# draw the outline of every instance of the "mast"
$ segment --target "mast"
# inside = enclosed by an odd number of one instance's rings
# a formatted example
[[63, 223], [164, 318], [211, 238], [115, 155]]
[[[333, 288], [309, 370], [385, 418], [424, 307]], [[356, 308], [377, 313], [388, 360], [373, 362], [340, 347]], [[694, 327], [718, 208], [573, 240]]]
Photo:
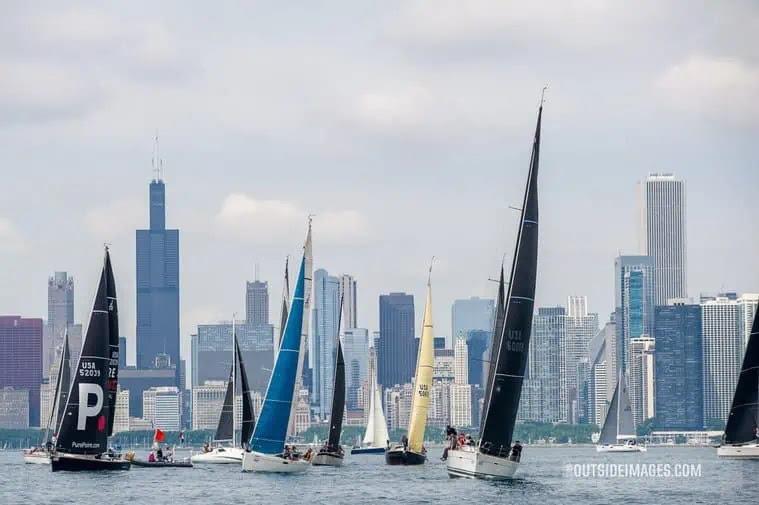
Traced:
[[113, 427], [117, 400], [118, 388], [119, 356], [119, 340], [118, 307], [114, 276], [112, 268], [108, 246], [105, 246], [105, 271], [107, 292], [109, 332], [109, 354], [107, 384], [107, 394], [108, 406], [107, 410], [108, 420], [108, 436], [113, 436]]
[[493, 380], [485, 400], [486, 414], [481, 430], [480, 452], [499, 457], [507, 457], [510, 451], [528, 355], [533, 315], [537, 265], [538, 243], [538, 177], [540, 142], [543, 101], [541, 97], [532, 149], [530, 164], [521, 212], [516, 244], [508, 286], [508, 294], [505, 299], [504, 323], [499, 335], [493, 337], [493, 345], [496, 352], [489, 373]]
[[109, 315], [108, 284], [106, 266], [109, 262], [108, 253], [106, 248], [106, 261], [103, 267], [86, 334], [82, 347], [75, 375], [70, 387], [65, 410], [56, 442], [56, 450], [61, 452], [88, 455], [102, 454], [107, 447], [109, 407], [106, 392], [111, 354], [109, 342]]
[[329, 449], [337, 450], [339, 446], [343, 420], [345, 403], [345, 366], [340, 337], [340, 333], [343, 305], [343, 298], [341, 295], [336, 338], [337, 342], [335, 371], [333, 379], [333, 392], [332, 405], [330, 415], [330, 428], [327, 445]]
[[758, 438], [757, 427], [759, 423], [759, 309], [755, 313], [751, 333], [746, 348], [733, 399], [727, 421], [723, 440], [724, 444], [738, 444], [752, 441]]
[[289, 308], [290, 289], [289, 286], [289, 255], [286, 259], [284, 278], [283, 295], [281, 307], [280, 322], [279, 335], [278, 333], [277, 340], [273, 345], [274, 351], [274, 357], [275, 361], [281, 343], [288, 316]]
[[432, 319], [431, 281], [428, 277], [426, 300], [422, 333], [419, 348], [416, 370], [414, 393], [408, 431], [408, 447], [411, 452], [422, 453], [427, 416], [429, 408], [434, 362], [434, 333]]
[[232, 327], [232, 389], [233, 393], [232, 410], [233, 429], [232, 430], [232, 445], [236, 447], [236, 430], [237, 432], [236, 421], [237, 418], [236, 413], [237, 410], [236, 405], [237, 379], [237, 358], [236, 351], [237, 347], [236, 328], [236, 314], [233, 312]]

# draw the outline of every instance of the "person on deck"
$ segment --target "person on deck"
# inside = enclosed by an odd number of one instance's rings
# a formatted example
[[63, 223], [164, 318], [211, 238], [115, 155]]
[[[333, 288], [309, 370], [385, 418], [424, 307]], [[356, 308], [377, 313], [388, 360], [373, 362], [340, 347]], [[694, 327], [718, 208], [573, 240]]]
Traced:
[[159, 462], [163, 461], [163, 451], [160, 446], [159, 446], [156, 452], [156, 458]]
[[408, 447], [408, 439], [406, 435], [403, 435], [401, 440], [403, 447], [404, 452], [407, 451]]
[[148, 457], [148, 462], [152, 462], [150, 463], [156, 462], [156, 458], [155, 453], [151, 451]]
[[509, 456], [509, 460], [515, 462], [519, 462], [521, 458], [522, 447], [519, 440], [517, 440], [514, 444], [511, 450], [511, 452]]

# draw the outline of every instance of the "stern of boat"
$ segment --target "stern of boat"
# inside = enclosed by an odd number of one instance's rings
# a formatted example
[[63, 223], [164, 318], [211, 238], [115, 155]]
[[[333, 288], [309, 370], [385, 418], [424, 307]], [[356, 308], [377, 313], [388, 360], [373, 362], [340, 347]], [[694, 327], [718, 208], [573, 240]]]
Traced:
[[290, 460], [274, 455], [264, 454], [256, 452], [244, 452], [242, 462], [242, 472], [249, 472], [278, 473], [302, 473], [306, 471], [310, 465], [310, 462], [303, 460]]
[[505, 480], [513, 478], [520, 463], [503, 458], [499, 458], [481, 453], [474, 448], [469, 446], [456, 449], [448, 450], [447, 470], [450, 477], [475, 478], [497, 480]]
[[737, 445], [722, 445], [717, 448], [717, 455], [724, 458], [747, 459], [759, 459], [759, 443], [749, 443], [751, 444]]

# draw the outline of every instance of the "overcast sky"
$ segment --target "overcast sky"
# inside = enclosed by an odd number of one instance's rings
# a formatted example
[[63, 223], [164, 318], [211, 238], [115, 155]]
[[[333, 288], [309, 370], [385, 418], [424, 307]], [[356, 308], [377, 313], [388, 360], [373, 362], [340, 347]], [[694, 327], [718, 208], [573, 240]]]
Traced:
[[111, 242], [124, 332], [129, 337], [131, 362], [135, 327], [135, 228], [146, 228], [153, 134], [158, 130], [166, 169], [168, 226], [180, 228], [182, 348], [189, 358], [189, 337], [196, 325], [244, 313], [244, 284], [259, 263], [261, 279], [270, 281], [273, 316], [281, 293], [281, 271], [286, 254], [297, 254], [304, 238], [307, 213], [314, 213], [314, 266], [353, 274], [358, 281], [359, 325], [377, 330], [378, 294], [393, 291], [414, 292], [420, 316], [428, 261], [434, 254], [433, 297], [436, 333], [450, 334], [450, 305], [455, 298], [492, 295], [501, 256], [512, 254], [517, 214], [507, 208], [521, 202], [541, 86], [550, 84], [545, 108], [540, 181], [541, 226], [537, 305], [561, 304], [571, 294], [584, 294], [603, 321], [613, 308], [613, 259], [619, 253], [637, 251], [636, 183], [650, 172], [672, 172], [688, 181], [689, 295], [722, 290], [759, 291], [757, 215], [759, 210], [759, 4], [747, 1], [594, 1], [519, 2], [470, 0], [466, 2], [124, 2], [117, 4], [3, 1], [0, 26], [0, 313], [46, 318], [46, 278], [55, 270], [66, 270], [76, 278], [77, 319], [87, 320], [105, 242]]

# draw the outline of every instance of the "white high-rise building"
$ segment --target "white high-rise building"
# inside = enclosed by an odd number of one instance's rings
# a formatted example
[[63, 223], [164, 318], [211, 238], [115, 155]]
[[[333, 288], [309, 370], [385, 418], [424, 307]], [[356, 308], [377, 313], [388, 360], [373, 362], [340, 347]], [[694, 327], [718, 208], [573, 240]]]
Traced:
[[340, 285], [340, 279], [329, 275], [325, 269], [318, 269], [314, 272], [313, 283], [313, 315], [312, 346], [309, 350], [309, 358], [312, 369], [312, 404], [316, 405], [316, 410], [322, 419], [329, 419], [332, 401], [339, 313]]
[[748, 341], [751, 334], [754, 316], [756, 311], [759, 306], [759, 294], [749, 293], [745, 293], [739, 297], [737, 301], [738, 305], [739, 331], [743, 341], [743, 350], [748, 345]]
[[167, 387], [154, 387], [147, 390], [143, 391], [143, 419], [151, 422], [155, 428], [168, 431], [176, 431], [180, 429], [181, 425], [182, 403], [182, 396], [180, 391], [175, 387]]
[[704, 404], [704, 423], [717, 419], [726, 422], [743, 356], [743, 337], [739, 330], [738, 303], [735, 296], [718, 296], [709, 298], [703, 297], [701, 301]]
[[192, 388], [192, 430], [213, 430], [217, 427], [226, 391], [226, 381], [206, 381], [203, 385]]
[[357, 284], [355, 279], [349, 274], [343, 274], [340, 278], [340, 295], [342, 296], [343, 300], [342, 328], [345, 330], [357, 328]]
[[130, 398], [130, 390], [122, 390], [119, 386], [117, 393], [114, 417], [113, 432], [116, 433], [128, 431], [130, 430], [129, 402]]
[[468, 384], [468, 347], [465, 338], [456, 338], [454, 348], [454, 383], [459, 384]]
[[451, 398], [450, 383], [444, 381], [434, 380], [431, 392], [428, 419], [428, 425], [432, 426], [443, 427], [451, 423]]
[[639, 184], [640, 215], [641, 226], [639, 238], [641, 253], [650, 256], [654, 263], [654, 305], [666, 305], [668, 298], [687, 298], [687, 246], [686, 213], [686, 185], [684, 180], [677, 179], [673, 174], [651, 174]]
[[[565, 317], [565, 340], [562, 346], [564, 353], [564, 360], [561, 381], [562, 389], [561, 393], [563, 418], [572, 423], [577, 423], [579, 415], [578, 408], [580, 403], [578, 395], [581, 386], [578, 368], [582, 360], [587, 359], [590, 341], [598, 333], [598, 314], [588, 312], [587, 298], [583, 296], [569, 296], [568, 301], [568, 307], [572, 310]], [[583, 380], [587, 380], [586, 376]]]
[[634, 421], [636, 426], [651, 418], [655, 417], [655, 340], [648, 336], [642, 336], [630, 340], [629, 392]]
[[471, 386], [468, 384], [455, 383], [450, 385], [450, 409], [451, 425], [461, 427], [468, 427], [472, 425], [472, 413]]
[[360, 400], [363, 398], [362, 391], [368, 383], [369, 373], [368, 374], [369, 360], [369, 333], [367, 329], [361, 328], [352, 328], [343, 330], [342, 343], [345, 363], [346, 383], [346, 408], [349, 410], [357, 410], [362, 409], [364, 405]]
[[540, 307], [534, 316], [533, 321], [526, 373], [525, 375], [518, 413], [518, 420], [523, 421], [556, 422], [567, 422], [566, 387], [565, 367], [566, 313], [564, 307]]

